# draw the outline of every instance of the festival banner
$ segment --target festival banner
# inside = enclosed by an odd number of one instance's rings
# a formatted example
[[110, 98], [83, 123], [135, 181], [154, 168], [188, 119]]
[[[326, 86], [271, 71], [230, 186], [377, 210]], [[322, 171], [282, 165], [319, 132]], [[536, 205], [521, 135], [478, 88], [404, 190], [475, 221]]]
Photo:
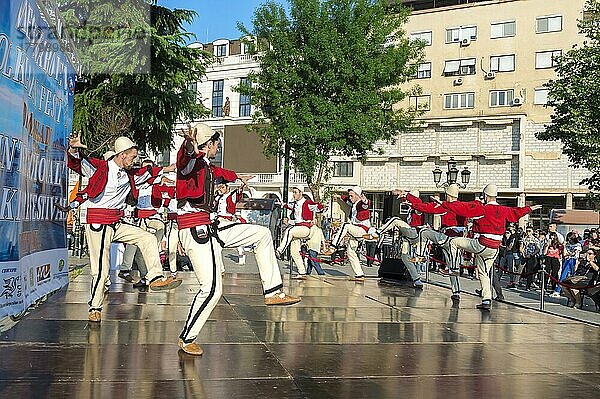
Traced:
[[67, 201], [67, 175], [65, 152], [72, 124], [75, 70], [63, 50], [55, 25], [48, 20], [50, 13], [45, 12], [35, 0], [0, 1], [0, 271], [0, 318], [19, 314], [40, 298], [68, 284], [65, 215], [54, 207], [54, 203]]

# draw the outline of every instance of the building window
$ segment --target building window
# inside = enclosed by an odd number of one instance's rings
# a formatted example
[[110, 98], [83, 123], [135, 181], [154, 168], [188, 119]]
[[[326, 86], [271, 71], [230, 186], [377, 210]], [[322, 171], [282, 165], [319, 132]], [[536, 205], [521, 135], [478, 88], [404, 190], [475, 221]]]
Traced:
[[506, 22], [491, 23], [491, 38], [493, 39], [497, 38], [510, 37], [515, 36], [516, 32], [516, 21], [508, 21]]
[[476, 40], [477, 38], [477, 26], [465, 26], [463, 27], [446, 29], [446, 43], [456, 43], [462, 41], [463, 39]]
[[334, 172], [333, 176], [336, 177], [352, 177], [353, 175], [353, 162], [349, 161], [342, 161], [338, 162], [333, 162], [334, 166]]
[[221, 45], [217, 45], [215, 48], [217, 58], [218, 57], [225, 57], [227, 54], [227, 44], [223, 44]]
[[515, 55], [490, 56], [490, 70], [494, 72], [509, 72], [515, 70]]
[[444, 76], [454, 76], [471, 75], [476, 73], [476, 58], [468, 58], [470, 59], [455, 60], [445, 61], [444, 72]]
[[414, 32], [410, 34], [410, 40], [412, 41], [416, 41], [418, 40], [424, 42], [425, 46], [430, 46], [432, 43], [432, 31], [423, 31], [419, 32]]
[[545, 88], [536, 88], [535, 91], [534, 100], [534, 104], [539, 105], [544, 105], [548, 103], [549, 91], [549, 89]]
[[470, 108], [474, 108], [474, 95], [476, 95], [473, 92], [469, 93], [460, 93], [444, 94], [444, 109], [455, 109]]
[[535, 65], [536, 69], [551, 68], [555, 67], [558, 63], [558, 59], [562, 56], [562, 50], [551, 50], [553, 51], [536, 52], [536, 58]]
[[431, 101], [431, 96], [429, 95], [422, 95], [418, 96], [409, 96], [409, 107], [415, 110], [425, 111], [429, 111], [431, 108], [430, 109]]
[[[239, 116], [241, 117], [245, 117], [250, 116], [251, 112], [250, 95], [242, 94], [240, 94], [239, 101]], [[240, 86], [249, 86], [249, 83], [248, 78], [241, 78], [240, 82]]]
[[223, 99], [223, 90], [224, 80], [217, 80], [213, 82], [212, 106], [213, 116], [218, 117], [222, 117]]
[[511, 106], [514, 98], [514, 92], [513, 88], [508, 90], [494, 90], [490, 91], [490, 107]]
[[431, 62], [426, 62], [428, 63], [423, 63], [419, 64], [416, 72], [414, 76], [412, 77], [419, 79], [431, 78]]
[[562, 31], [562, 16], [547, 16], [541, 17], [536, 18], [536, 33], [542, 33], [555, 32]]

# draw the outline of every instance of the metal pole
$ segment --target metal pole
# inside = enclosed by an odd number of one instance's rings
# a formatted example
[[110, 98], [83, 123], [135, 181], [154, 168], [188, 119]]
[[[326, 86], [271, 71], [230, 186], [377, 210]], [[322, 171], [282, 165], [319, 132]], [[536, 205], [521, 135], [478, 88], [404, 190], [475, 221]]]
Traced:
[[[289, 182], [290, 164], [289, 166], [290, 148], [290, 143], [286, 140], [284, 144], [284, 177], [282, 199], [283, 197], [283, 205], [288, 203]], [[282, 221], [287, 215], [287, 209], [282, 205]], [[288, 259], [289, 273], [291, 279], [292, 273], [291, 258]], [[286, 254], [290, 255], [290, 249], [286, 250]], [[281, 237], [283, 237], [283, 229], [281, 232]]]
[[545, 284], [545, 270], [542, 268], [540, 271], [540, 286], [541, 290], [540, 297], [540, 310], [544, 311], [544, 304]]

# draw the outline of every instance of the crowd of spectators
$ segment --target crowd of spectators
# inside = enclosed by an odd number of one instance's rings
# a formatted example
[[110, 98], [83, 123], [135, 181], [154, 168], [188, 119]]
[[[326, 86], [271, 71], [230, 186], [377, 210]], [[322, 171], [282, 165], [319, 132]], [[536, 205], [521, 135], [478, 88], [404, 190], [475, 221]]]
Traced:
[[[582, 235], [577, 231], [571, 231], [565, 236], [556, 230], [556, 224], [550, 224], [547, 232], [529, 226], [524, 229], [511, 225], [504, 235], [497, 262], [498, 269], [497, 283], [504, 273], [509, 274], [509, 281], [506, 288], [521, 288], [527, 290], [538, 290], [542, 284], [548, 295], [554, 298], [560, 298], [563, 294], [568, 300], [567, 305], [573, 307], [582, 307], [582, 298], [586, 295], [593, 299], [597, 309], [600, 308], [600, 287], [595, 285], [600, 283], [598, 276], [598, 266], [595, 255], [600, 254], [600, 239], [598, 229], [585, 229]], [[544, 270], [544, 275], [538, 272]]]

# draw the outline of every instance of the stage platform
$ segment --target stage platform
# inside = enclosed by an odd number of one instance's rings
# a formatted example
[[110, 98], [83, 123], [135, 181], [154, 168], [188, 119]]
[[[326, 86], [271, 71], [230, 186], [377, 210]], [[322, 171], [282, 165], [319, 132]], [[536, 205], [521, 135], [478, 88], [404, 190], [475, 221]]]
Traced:
[[422, 291], [407, 287], [380, 286], [375, 278], [362, 283], [350, 282], [344, 277], [310, 278], [306, 281], [290, 281], [286, 275], [284, 283], [289, 293], [303, 297], [302, 303], [287, 307], [265, 307], [255, 265], [248, 264], [245, 273], [227, 273], [224, 279], [224, 295], [198, 339], [206, 353], [201, 357], [192, 357], [178, 350], [176, 343], [198, 284], [192, 273], [181, 273], [184, 283], [173, 292], [140, 292], [114, 276], [100, 326], [87, 324], [90, 274], [85, 272], [14, 326], [0, 335], [0, 398], [253, 398], [539, 398], [600, 398], [600, 328], [583, 323], [502, 303], [495, 303], [491, 313], [474, 309], [480, 298], [464, 294], [459, 307], [453, 306], [447, 289], [427, 284]]

